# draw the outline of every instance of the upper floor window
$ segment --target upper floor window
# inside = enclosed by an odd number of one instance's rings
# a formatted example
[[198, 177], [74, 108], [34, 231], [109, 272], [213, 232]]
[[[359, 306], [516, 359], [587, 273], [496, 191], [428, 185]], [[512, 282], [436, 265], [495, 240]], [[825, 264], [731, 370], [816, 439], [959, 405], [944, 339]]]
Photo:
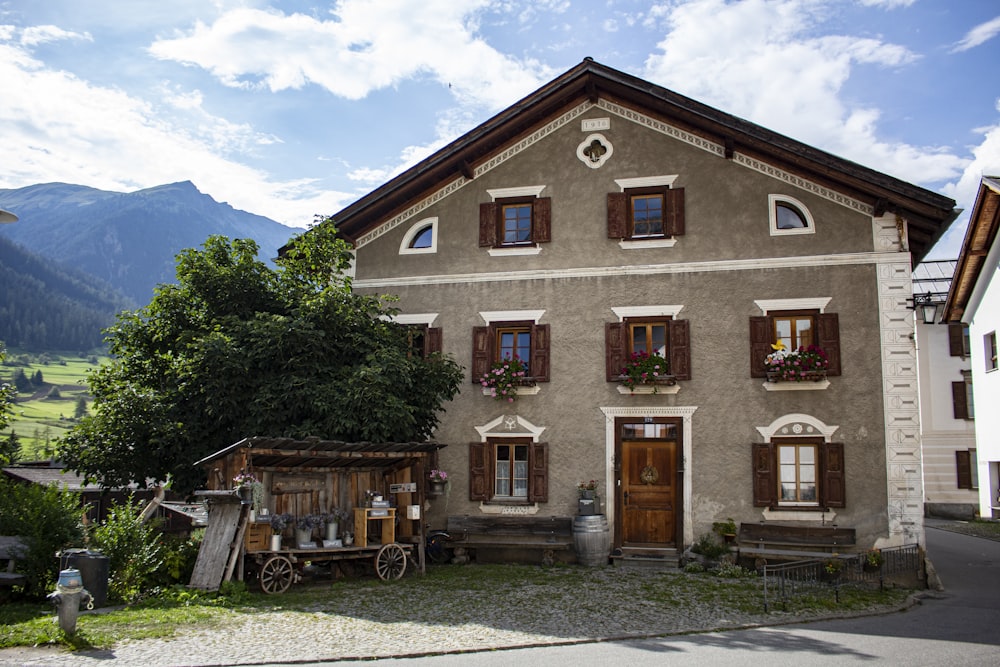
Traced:
[[970, 356], [970, 346], [969, 327], [962, 323], [948, 323], [949, 349], [949, 356], [966, 358]]
[[436, 253], [438, 218], [434, 217], [421, 220], [413, 224], [404, 235], [399, 247], [399, 254], [427, 254]]
[[498, 321], [486, 326], [473, 327], [472, 382], [477, 383], [490, 370], [494, 363], [516, 357], [525, 364], [528, 376], [525, 381], [536, 382], [549, 382], [549, 325], [528, 321]]
[[510, 188], [489, 190], [492, 201], [480, 204], [479, 246], [483, 247], [512, 249], [520, 247], [533, 247], [540, 243], [545, 243], [551, 241], [551, 198], [538, 196], [545, 186], [533, 186], [524, 188]]
[[608, 237], [625, 241], [663, 240], [684, 234], [684, 188], [671, 188], [675, 176], [635, 179], [623, 179], [616, 181], [623, 191], [609, 193], [607, 197], [607, 217]]
[[828, 376], [841, 376], [841, 360], [839, 334], [839, 316], [835, 313], [825, 313], [818, 309], [804, 309], [802, 310], [779, 310], [767, 311], [767, 315], [750, 317], [751, 377], [768, 377], [764, 359], [775, 349], [771, 346], [780, 341], [789, 352], [814, 345], [822, 348], [829, 363], [826, 372]]
[[622, 370], [633, 354], [642, 353], [661, 356], [668, 361], [667, 374], [678, 380], [691, 380], [689, 321], [666, 317], [636, 316], [638, 317], [625, 317], [621, 322], [606, 323], [606, 381], [613, 382], [620, 380]]
[[997, 370], [998, 366], [997, 337], [996, 331], [992, 331], [984, 336], [984, 348], [985, 368], [987, 372]]
[[815, 233], [815, 227], [813, 219], [807, 207], [801, 202], [789, 196], [772, 194], [769, 198], [769, 211], [770, 231], [771, 235], [808, 234]]
[[971, 420], [974, 419], [974, 409], [973, 394], [972, 373], [968, 370], [963, 370], [962, 373], [964, 380], [952, 382], [953, 414], [955, 419]]

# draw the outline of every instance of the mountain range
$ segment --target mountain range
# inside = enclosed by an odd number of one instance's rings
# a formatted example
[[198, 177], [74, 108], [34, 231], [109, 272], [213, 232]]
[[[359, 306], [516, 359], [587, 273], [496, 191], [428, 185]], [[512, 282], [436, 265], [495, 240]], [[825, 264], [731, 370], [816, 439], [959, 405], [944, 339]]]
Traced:
[[92, 275], [109, 284], [140, 305], [149, 303], [157, 284], [175, 281], [175, 257], [181, 250], [200, 247], [210, 235], [255, 239], [260, 247], [259, 258], [269, 262], [297, 231], [265, 217], [238, 210], [198, 191], [193, 183], [186, 181], [127, 193], [104, 191], [84, 186], [59, 183], [40, 184], [17, 189], [0, 189], [0, 207], [19, 216], [17, 223], [0, 225], [0, 234], [35, 254]]
[[200, 248], [210, 235], [254, 239], [260, 248], [258, 257], [269, 264], [290, 238], [301, 231], [255, 214], [237, 210], [202, 193], [190, 182], [181, 182], [128, 193], [111, 192], [78, 185], [55, 183], [34, 185], [18, 189], [0, 189], [0, 208], [18, 215], [18, 222], [0, 225], [0, 339], [9, 347], [36, 349], [89, 349], [101, 344], [101, 329], [110, 325], [119, 310], [149, 304], [156, 284], [175, 282], [175, 257], [186, 248]]

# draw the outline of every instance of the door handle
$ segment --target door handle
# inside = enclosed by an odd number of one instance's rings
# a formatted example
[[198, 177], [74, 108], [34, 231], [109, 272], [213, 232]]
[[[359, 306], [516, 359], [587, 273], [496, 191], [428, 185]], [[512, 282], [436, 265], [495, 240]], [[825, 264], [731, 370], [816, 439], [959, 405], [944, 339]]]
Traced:
[[629, 497], [629, 493], [630, 492], [626, 491], [624, 492], [623, 493], [623, 500], [627, 503]]

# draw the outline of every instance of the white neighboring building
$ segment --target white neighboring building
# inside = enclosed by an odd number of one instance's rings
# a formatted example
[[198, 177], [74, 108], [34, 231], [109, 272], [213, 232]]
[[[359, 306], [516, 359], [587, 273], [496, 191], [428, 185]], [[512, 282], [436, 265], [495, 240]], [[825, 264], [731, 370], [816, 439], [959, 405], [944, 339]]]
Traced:
[[1000, 243], [997, 238], [1000, 227], [1000, 177], [984, 177], [979, 188], [945, 308], [944, 321], [950, 323], [962, 322], [968, 324], [974, 401], [979, 408], [976, 414], [975, 427], [978, 458], [979, 513], [982, 518], [1000, 518], [1000, 408], [1000, 372], [998, 368], [997, 339], [1000, 328]]
[[913, 296], [915, 315], [925, 510], [925, 515], [951, 518], [972, 519], [979, 513], [978, 480], [976, 473], [977, 459], [970, 358], [966, 325], [959, 322], [943, 326], [940, 322], [943, 308], [958, 260], [922, 261], [913, 270]]

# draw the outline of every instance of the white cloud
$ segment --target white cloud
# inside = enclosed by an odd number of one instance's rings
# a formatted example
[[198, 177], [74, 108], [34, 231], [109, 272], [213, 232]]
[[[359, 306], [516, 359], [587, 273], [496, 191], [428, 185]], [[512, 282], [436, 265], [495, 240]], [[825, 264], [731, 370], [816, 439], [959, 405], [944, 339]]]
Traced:
[[[276, 10], [240, 9], [225, 12], [210, 24], [199, 22], [184, 34], [156, 41], [149, 49], [155, 57], [196, 65], [208, 71], [228, 86], [267, 89], [273, 92], [314, 84], [348, 100], [362, 99], [372, 91], [389, 87], [408, 79], [428, 75], [441, 84], [451, 84], [451, 91], [462, 104], [476, 104], [496, 110], [536, 88], [553, 74], [549, 69], [532, 60], [521, 62], [490, 47], [476, 32], [475, 16], [490, 5], [488, 0], [429, 0], [419, 3], [399, 3], [392, 0], [343, 0], [335, 5], [330, 19], [324, 20], [302, 14], [285, 14]], [[559, 11], [561, 3], [553, 3], [550, 9]]]
[[960, 52], [965, 51], [980, 45], [988, 41], [1000, 33], [1000, 16], [989, 21], [978, 25], [968, 32], [965, 37], [961, 40], [953, 47], [952, 52]]
[[904, 47], [873, 39], [839, 35], [813, 36], [813, 29], [821, 25], [830, 7], [815, 0], [750, 0], [734, 4], [723, 0], [693, 0], [673, 8], [668, 21], [668, 32], [658, 46], [662, 52], [647, 59], [645, 77], [713, 106], [825, 150], [911, 182], [930, 183], [954, 179], [967, 162], [941, 149], [882, 140], [878, 135], [879, 110], [844, 104], [841, 91], [856, 65], [899, 68], [913, 62], [919, 57]]
[[49, 69], [16, 44], [0, 43], [0, 136], [4, 137], [4, 155], [17, 157], [6, 162], [0, 187], [14, 188], [40, 182], [63, 181], [116, 191], [127, 191], [189, 179], [203, 191], [231, 205], [296, 226], [310, 225], [315, 213], [332, 211], [355, 197], [349, 194], [324, 192], [308, 179], [279, 182], [271, 181], [266, 173], [225, 157], [267, 138], [245, 127], [206, 114], [200, 107], [189, 109], [198, 122], [176, 123], [152, 104], [117, 89], [92, 85], [66, 72]]
[[872, 7], [880, 7], [886, 9], [894, 9], [900, 7], [908, 7], [914, 4], [917, 0], [858, 0], [858, 3], [863, 6]]
[[89, 33], [78, 33], [70, 31], [66, 31], [52, 25], [44, 25], [25, 28], [22, 32], [20, 42], [26, 46], [34, 46], [44, 43], [65, 40], [75, 40], [94, 41]]

